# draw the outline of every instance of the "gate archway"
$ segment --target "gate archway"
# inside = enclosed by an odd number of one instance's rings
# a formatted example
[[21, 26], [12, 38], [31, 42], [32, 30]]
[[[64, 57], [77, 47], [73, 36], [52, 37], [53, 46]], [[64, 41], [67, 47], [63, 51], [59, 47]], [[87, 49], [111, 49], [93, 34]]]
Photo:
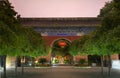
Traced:
[[69, 48], [71, 44], [71, 42], [69, 40], [65, 39], [58, 39], [54, 41], [52, 45], [51, 59], [52, 66], [53, 65], [68, 65], [72, 64], [72, 60], [73, 62], [72, 58], [73, 59], [69, 52]]

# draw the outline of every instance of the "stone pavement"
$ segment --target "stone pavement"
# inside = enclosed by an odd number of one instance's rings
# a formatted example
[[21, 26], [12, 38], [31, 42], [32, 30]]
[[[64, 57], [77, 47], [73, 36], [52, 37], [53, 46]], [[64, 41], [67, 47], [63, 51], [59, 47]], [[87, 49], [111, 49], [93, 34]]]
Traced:
[[[70, 66], [62, 66], [60, 67], [54, 67], [42, 68], [38, 68], [30, 67], [32, 68], [28, 67], [30, 68], [24, 68], [24, 74], [21, 73], [21, 68], [18, 68], [17, 75], [18, 76], [15, 76], [15, 72], [14, 69], [9, 69], [7, 72], [7, 78], [103, 78], [101, 74], [101, 68], [99, 67], [95, 67], [89, 68], [91, 67], [87, 68], [77, 68]], [[104, 68], [104, 78], [116, 78], [120, 78], [120, 70], [118, 70], [112, 69], [111, 72], [111, 76], [109, 77], [107, 71], [109, 70], [106, 68]]]

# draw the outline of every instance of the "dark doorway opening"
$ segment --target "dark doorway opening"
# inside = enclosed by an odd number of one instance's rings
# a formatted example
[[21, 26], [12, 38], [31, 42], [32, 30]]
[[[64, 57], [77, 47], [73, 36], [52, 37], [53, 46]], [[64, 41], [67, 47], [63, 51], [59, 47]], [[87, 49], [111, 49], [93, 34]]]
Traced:
[[120, 53], [119, 55], [119, 61], [120, 59]]
[[60, 40], [56, 40], [53, 45], [52, 48], [51, 62], [52, 65], [65, 65], [63, 66], [67, 65], [71, 65], [73, 60], [73, 57], [70, 55], [69, 50], [70, 44], [71, 44], [68, 40], [64, 39], [58, 39]]
[[101, 64], [101, 57], [97, 55], [88, 55], [88, 64], [91, 65], [93, 64], [91, 63], [96, 63], [96, 65], [100, 66]]

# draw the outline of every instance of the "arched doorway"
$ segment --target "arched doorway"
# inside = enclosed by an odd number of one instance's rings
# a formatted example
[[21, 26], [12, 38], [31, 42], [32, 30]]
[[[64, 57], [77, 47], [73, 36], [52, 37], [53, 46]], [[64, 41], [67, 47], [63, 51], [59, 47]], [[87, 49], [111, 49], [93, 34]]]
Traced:
[[53, 65], [71, 65], [73, 60], [71, 59], [73, 59], [69, 52], [69, 48], [71, 44], [72, 43], [68, 40], [64, 39], [59, 39], [55, 41], [54, 42], [52, 46], [51, 59], [52, 66]]

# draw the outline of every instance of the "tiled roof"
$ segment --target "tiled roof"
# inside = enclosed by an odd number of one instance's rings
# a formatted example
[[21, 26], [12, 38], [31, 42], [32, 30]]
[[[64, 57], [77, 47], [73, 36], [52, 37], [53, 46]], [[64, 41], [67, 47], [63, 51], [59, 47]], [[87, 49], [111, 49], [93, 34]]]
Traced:
[[22, 24], [25, 26], [40, 27], [70, 27], [77, 26], [75, 27], [86, 26], [99, 26], [101, 22], [101, 18], [93, 17], [81, 17], [79, 18], [20, 18]]

